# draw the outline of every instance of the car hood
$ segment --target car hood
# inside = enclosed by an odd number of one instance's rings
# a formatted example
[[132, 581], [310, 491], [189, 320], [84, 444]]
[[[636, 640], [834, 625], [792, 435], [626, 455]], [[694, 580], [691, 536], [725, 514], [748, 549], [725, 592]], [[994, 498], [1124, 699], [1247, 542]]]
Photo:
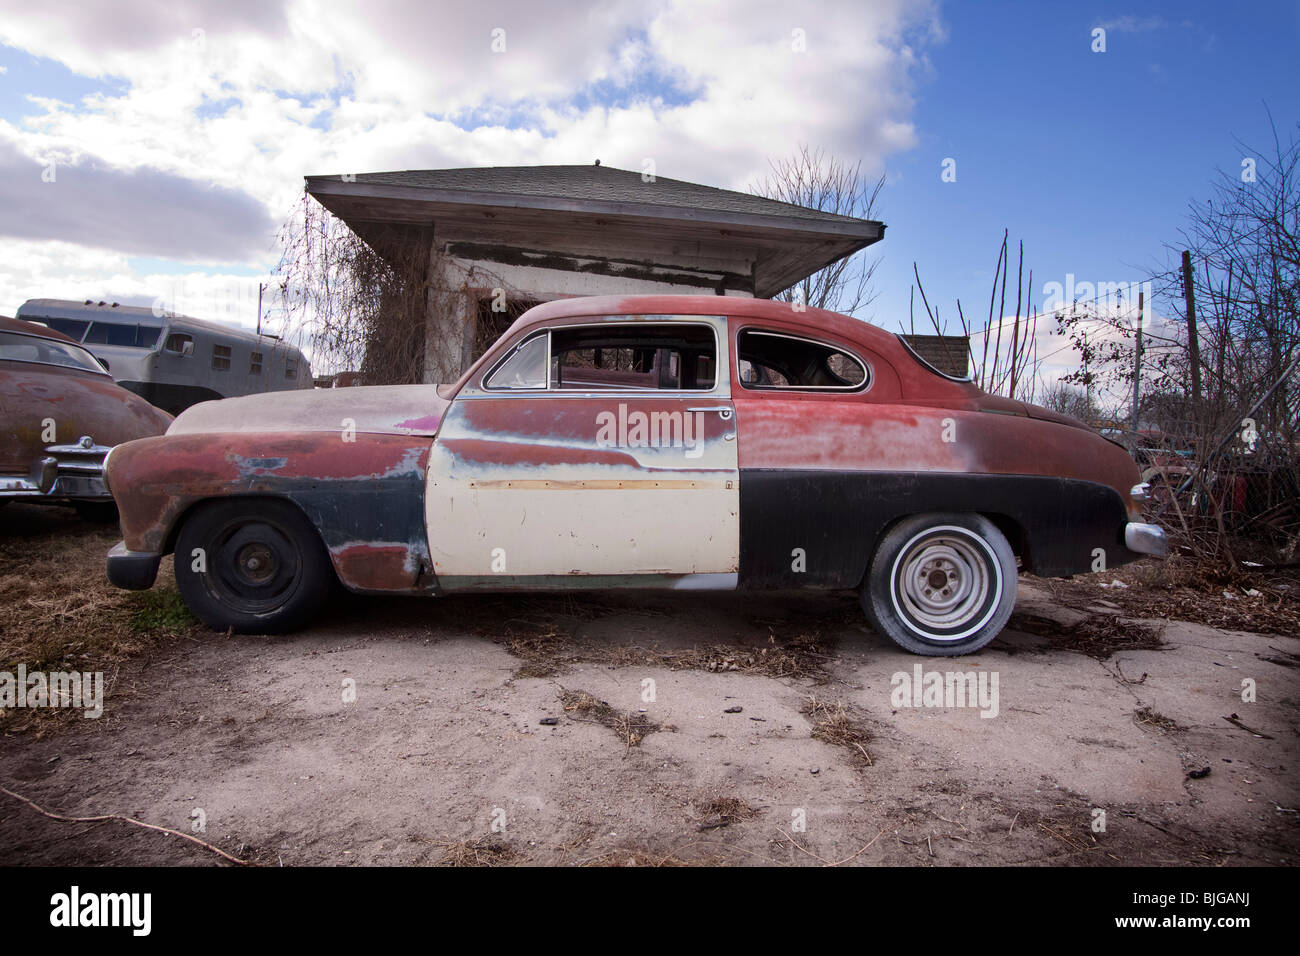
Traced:
[[177, 417], [166, 434], [277, 432], [340, 432], [349, 427], [358, 433], [434, 436], [449, 401], [438, 394], [438, 385], [369, 386], [272, 392], [196, 404]]

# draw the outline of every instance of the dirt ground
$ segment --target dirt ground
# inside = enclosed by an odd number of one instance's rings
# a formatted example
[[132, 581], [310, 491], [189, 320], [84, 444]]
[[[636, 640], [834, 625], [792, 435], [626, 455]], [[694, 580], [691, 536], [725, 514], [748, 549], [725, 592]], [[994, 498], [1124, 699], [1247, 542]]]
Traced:
[[[923, 659], [902, 653], [866, 627], [852, 595], [619, 593], [381, 600], [339, 595], [310, 630], [276, 639], [220, 635], [177, 619], [166, 594], [131, 597], [117, 612], [130, 639], [113, 637], [104, 715], [8, 713], [0, 719], [0, 785], [64, 816], [119, 814], [191, 834], [258, 865], [474, 864], [1071, 865], [1293, 865], [1299, 857], [1296, 633], [1262, 635], [1179, 621], [1131, 621], [1091, 578], [1079, 578], [1063, 594], [1047, 583], [1025, 579], [1011, 628], [971, 659]], [[119, 822], [59, 823], [0, 793], [0, 863], [230, 865], [202, 846]], [[84, 552], [83, 587], [94, 592], [93, 571], [113, 534], [59, 515], [11, 505], [0, 518], [0, 587], [6, 648], [23, 646], [23, 613], [43, 613], [26, 551], [63, 566]], [[912, 676], [918, 664], [927, 672], [997, 675], [997, 715], [986, 718], [974, 707], [904, 706], [890, 693], [896, 675]], [[84, 642], [96, 649], [95, 619], [72, 600], [48, 613], [65, 613], [66, 647], [46, 651], [50, 668]], [[1242, 702], [1242, 679], [1254, 680], [1257, 702]]]

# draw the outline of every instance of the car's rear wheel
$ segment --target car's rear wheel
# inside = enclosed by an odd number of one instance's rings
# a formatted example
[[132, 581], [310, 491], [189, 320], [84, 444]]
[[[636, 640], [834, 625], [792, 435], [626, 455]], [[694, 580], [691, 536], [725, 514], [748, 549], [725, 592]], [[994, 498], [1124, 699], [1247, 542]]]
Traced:
[[241, 498], [214, 502], [200, 507], [185, 520], [176, 542], [175, 571], [180, 594], [197, 617], [216, 630], [232, 629], [239, 633], [282, 633], [304, 625], [318, 610], [329, 592], [334, 572], [316, 529], [295, 506], [275, 499]]
[[955, 656], [970, 653], [988, 644], [1004, 627], [1015, 604], [1017, 581], [1016, 560], [1010, 544], [994, 524], [982, 515], [955, 513], [911, 516], [897, 523], [885, 535], [874, 555], [859, 599], [873, 627], [909, 652], [933, 656]]

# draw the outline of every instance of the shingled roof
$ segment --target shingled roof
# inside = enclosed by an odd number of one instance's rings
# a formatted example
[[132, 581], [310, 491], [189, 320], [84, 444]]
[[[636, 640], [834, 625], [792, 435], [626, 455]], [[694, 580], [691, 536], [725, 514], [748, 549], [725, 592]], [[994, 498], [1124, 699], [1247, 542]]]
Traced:
[[[758, 215], [788, 217], [823, 222], [862, 223], [867, 221], [740, 192], [663, 177], [645, 182], [641, 173], [602, 165], [557, 165], [551, 166], [496, 167], [413, 170], [358, 174], [351, 180], [357, 183], [433, 189], [611, 202], [638, 203]], [[344, 181], [341, 176], [309, 176], [307, 181]]]
[[306, 177], [307, 191], [365, 238], [377, 223], [432, 224], [439, 233], [464, 238], [493, 235], [521, 242], [568, 225], [574, 231], [598, 229], [617, 247], [621, 231], [716, 246], [721, 243], [745, 247], [754, 261], [754, 295], [768, 298], [821, 268], [882, 238], [883, 223], [831, 213], [744, 193], [662, 177], [646, 182], [641, 173], [602, 165], [563, 165], [415, 170]]

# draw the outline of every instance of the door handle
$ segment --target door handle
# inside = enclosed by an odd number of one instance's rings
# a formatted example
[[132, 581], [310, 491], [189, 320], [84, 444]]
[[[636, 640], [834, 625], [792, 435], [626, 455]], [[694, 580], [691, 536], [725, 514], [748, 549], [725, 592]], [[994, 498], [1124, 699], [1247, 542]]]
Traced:
[[706, 407], [689, 407], [685, 410], [689, 412], [718, 412], [722, 420], [729, 420], [733, 414], [733, 409], [728, 406], [708, 406]]

